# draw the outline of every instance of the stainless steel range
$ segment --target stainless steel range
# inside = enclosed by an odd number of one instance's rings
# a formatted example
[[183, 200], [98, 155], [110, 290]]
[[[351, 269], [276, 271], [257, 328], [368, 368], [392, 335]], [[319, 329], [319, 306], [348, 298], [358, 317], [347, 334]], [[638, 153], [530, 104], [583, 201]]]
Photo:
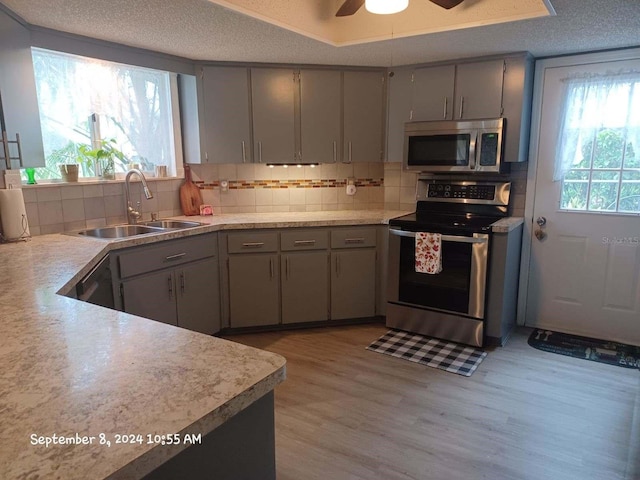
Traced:
[[[476, 346], [484, 344], [487, 289], [490, 249], [492, 237], [491, 225], [507, 215], [510, 192], [510, 182], [462, 181], [443, 181], [422, 177], [418, 179], [416, 213], [390, 220], [387, 308], [386, 325], [392, 328], [409, 331]], [[417, 232], [441, 234], [442, 271], [436, 274], [416, 273], [415, 240]]]

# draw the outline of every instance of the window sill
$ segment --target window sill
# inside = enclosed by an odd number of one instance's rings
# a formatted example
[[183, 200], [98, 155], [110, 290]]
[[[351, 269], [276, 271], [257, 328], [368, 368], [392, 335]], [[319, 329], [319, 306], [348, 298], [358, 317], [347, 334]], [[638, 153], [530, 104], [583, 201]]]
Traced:
[[[21, 188], [25, 189], [38, 188], [69, 186], [99, 185], [110, 184], [121, 184], [125, 182], [124, 178], [117, 178], [114, 180], [105, 180], [94, 178], [79, 178], [77, 182], [67, 182], [57, 179], [38, 180], [38, 183], [34, 184], [30, 184], [22, 183]], [[185, 177], [160, 177], [144, 176], [148, 182], [159, 182], [177, 180], [183, 179]], [[140, 181], [138, 177], [133, 177], [131, 182], [138, 182]]]

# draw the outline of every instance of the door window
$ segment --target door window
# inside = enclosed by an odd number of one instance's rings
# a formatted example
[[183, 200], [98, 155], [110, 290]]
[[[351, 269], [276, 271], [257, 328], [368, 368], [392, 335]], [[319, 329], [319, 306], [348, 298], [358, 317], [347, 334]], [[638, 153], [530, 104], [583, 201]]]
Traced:
[[619, 213], [640, 213], [640, 72], [623, 72], [603, 75], [580, 75], [565, 79], [565, 93], [563, 119], [559, 135], [554, 180], [562, 182], [560, 205], [561, 210]]

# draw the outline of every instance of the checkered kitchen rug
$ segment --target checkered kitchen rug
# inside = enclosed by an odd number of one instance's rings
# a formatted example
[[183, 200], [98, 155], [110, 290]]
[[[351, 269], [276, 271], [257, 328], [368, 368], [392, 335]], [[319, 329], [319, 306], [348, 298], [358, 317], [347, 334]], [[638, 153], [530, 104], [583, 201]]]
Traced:
[[477, 348], [396, 330], [389, 330], [387, 333], [367, 347], [367, 349], [378, 353], [389, 355], [461, 375], [470, 377], [488, 353]]

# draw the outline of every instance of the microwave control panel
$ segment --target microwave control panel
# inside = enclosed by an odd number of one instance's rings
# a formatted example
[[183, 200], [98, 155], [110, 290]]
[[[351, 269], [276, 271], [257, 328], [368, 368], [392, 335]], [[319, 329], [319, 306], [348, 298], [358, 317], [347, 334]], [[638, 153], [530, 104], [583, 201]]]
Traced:
[[438, 199], [442, 198], [447, 199], [491, 200], [495, 199], [496, 185], [474, 185], [433, 183], [428, 185], [427, 197], [434, 199]]

